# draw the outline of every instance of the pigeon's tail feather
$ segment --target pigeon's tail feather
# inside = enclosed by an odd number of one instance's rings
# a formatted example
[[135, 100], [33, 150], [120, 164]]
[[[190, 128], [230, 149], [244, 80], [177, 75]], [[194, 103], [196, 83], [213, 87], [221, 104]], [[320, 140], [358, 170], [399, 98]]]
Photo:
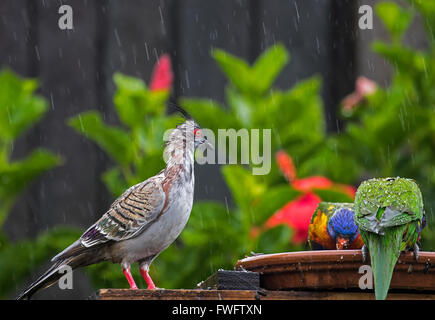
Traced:
[[89, 248], [84, 247], [81, 243], [80, 239], [79, 239], [51, 259], [51, 262], [56, 263], [56, 262], [64, 260], [72, 256], [78, 255], [83, 252], [87, 250]]
[[25, 290], [15, 299], [17, 300], [30, 299], [33, 294], [40, 290], [50, 286], [58, 281], [65, 273], [63, 269], [67, 266], [71, 268], [71, 270], [89, 265], [100, 261], [95, 254], [91, 254], [95, 252], [85, 252], [75, 256], [71, 256], [67, 258], [63, 259], [57, 259], [53, 265], [42, 275]]

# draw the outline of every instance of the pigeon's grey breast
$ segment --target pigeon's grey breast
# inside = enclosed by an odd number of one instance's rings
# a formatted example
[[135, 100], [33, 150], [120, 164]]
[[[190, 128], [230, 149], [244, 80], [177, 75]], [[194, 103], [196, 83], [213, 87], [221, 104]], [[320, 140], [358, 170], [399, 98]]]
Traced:
[[192, 171], [189, 179], [183, 174], [177, 174], [176, 178], [171, 181], [171, 185], [168, 189], [167, 194], [167, 202], [160, 215], [153, 221], [144, 227], [142, 231], [135, 237], [115, 244], [113, 250], [119, 258], [114, 260], [121, 258], [121, 262], [133, 263], [140, 260], [155, 256], [167, 248], [180, 234], [184, 228], [189, 218], [193, 203], [194, 187], [194, 176]]

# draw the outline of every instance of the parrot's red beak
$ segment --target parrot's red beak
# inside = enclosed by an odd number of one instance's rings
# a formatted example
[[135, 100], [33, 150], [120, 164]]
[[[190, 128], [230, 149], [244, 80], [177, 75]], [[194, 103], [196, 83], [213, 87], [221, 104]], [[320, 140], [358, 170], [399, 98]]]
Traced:
[[337, 237], [336, 242], [336, 246], [337, 250], [343, 250], [348, 248], [349, 246], [349, 239], [347, 238], [341, 237]]

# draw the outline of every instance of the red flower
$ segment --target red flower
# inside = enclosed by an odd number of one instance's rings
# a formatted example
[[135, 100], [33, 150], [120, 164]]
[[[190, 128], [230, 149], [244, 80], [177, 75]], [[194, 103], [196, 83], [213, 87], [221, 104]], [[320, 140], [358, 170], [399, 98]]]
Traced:
[[296, 180], [296, 170], [292, 159], [286, 152], [281, 150], [276, 153], [276, 159], [278, 166], [282, 172], [289, 182], [292, 182], [295, 178]]
[[334, 190], [347, 194], [350, 198], [355, 198], [356, 188], [349, 185], [337, 184], [325, 177], [321, 176], [314, 176], [298, 179], [292, 158], [285, 151], [281, 150], [276, 153], [276, 160], [279, 168], [283, 174], [289, 181], [290, 184], [294, 189], [304, 193], [297, 198], [288, 203], [274, 214], [266, 223], [266, 228], [270, 228], [280, 224], [286, 224], [292, 228], [295, 233], [292, 239], [293, 243], [301, 243], [306, 241], [308, 234], [308, 230], [312, 215], [319, 204], [322, 200], [319, 196], [315, 194], [316, 189], [319, 190], [325, 189]]
[[314, 189], [314, 188], [319, 189], [328, 189], [332, 187], [333, 186], [333, 182], [326, 178], [322, 176], [311, 176], [313, 177], [309, 177], [301, 179], [296, 180], [291, 184], [293, 188], [299, 191], [306, 192], [308, 192]]
[[292, 228], [295, 232], [292, 239], [292, 243], [302, 243], [306, 241], [308, 236], [308, 228], [311, 218], [321, 199], [316, 195], [310, 192], [302, 195], [290, 202], [277, 212], [266, 222], [266, 226], [271, 228], [281, 224], [286, 224]]
[[171, 63], [170, 58], [168, 54], [163, 54], [159, 59], [157, 63], [154, 68], [151, 79], [150, 89], [151, 91], [164, 90], [170, 90], [173, 80], [173, 75], [171, 67]]
[[350, 198], [354, 198], [357, 190], [354, 186], [348, 185], [337, 184], [326, 178], [322, 176], [313, 176], [305, 178], [296, 180], [290, 185], [295, 189], [302, 192], [308, 192], [313, 191], [316, 189], [321, 189], [319, 190], [325, 189], [336, 190], [340, 192], [344, 193], [350, 197]]
[[346, 194], [351, 198], [354, 199], [356, 194], [357, 188], [356, 188], [353, 186], [349, 185], [335, 184], [335, 187], [340, 191]]

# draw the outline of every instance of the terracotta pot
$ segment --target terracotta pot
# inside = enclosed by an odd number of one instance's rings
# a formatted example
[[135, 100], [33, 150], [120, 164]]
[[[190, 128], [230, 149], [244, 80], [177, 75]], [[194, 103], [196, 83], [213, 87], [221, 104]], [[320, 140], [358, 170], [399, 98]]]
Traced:
[[[356, 289], [360, 290], [359, 282], [363, 274], [358, 272], [362, 265], [370, 265], [370, 261], [362, 262], [361, 250], [327, 250], [323, 251], [311, 251], [280, 253], [254, 256], [239, 260], [236, 265], [236, 269], [243, 269], [260, 273], [260, 287], [270, 290], [280, 290], [303, 289], [307, 290]], [[413, 252], [402, 253], [396, 266], [389, 289], [403, 289], [435, 291], [435, 252], [420, 252], [418, 262], [414, 260]]]

